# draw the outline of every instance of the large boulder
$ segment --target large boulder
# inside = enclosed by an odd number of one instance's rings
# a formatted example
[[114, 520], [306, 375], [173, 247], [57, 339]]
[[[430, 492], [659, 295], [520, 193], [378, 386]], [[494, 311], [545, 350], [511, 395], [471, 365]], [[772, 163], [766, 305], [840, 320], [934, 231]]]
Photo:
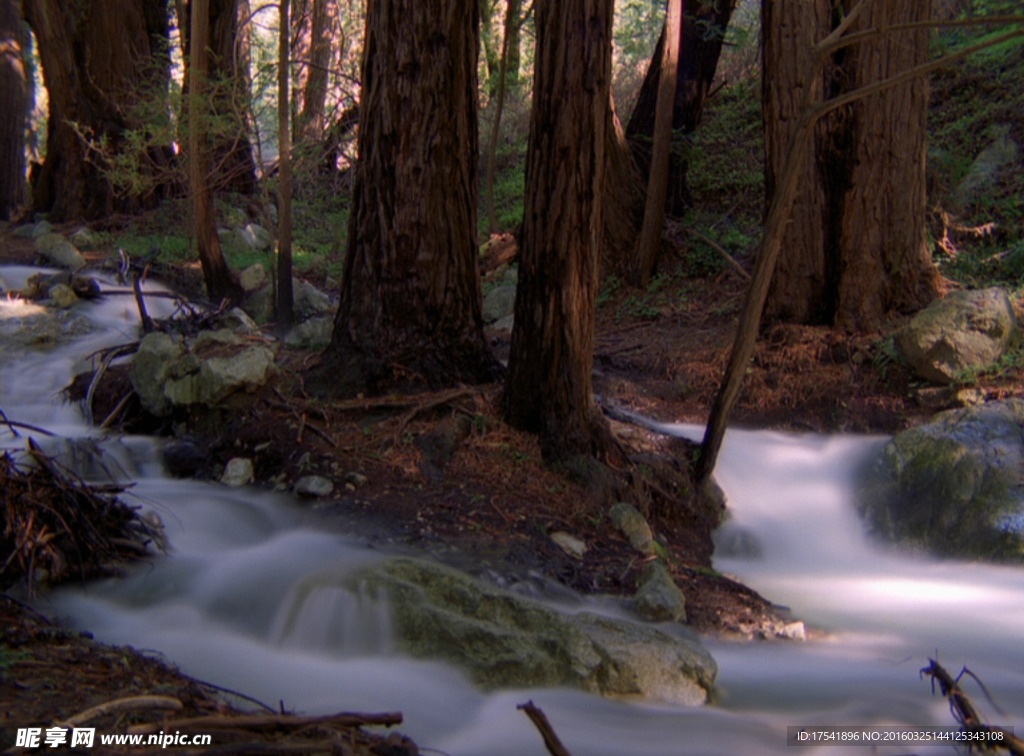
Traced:
[[932, 303], [918, 314], [895, 335], [895, 343], [901, 354], [918, 375], [936, 383], [949, 384], [963, 377], [968, 372], [990, 366], [1018, 344], [1019, 329], [1012, 305], [1006, 291], [998, 286], [983, 290], [955, 291]]
[[86, 266], [86, 261], [79, 251], [73, 244], [60, 234], [54, 233], [46, 233], [35, 238], [34, 245], [37, 255], [44, 264], [71, 270], [77, 270]]
[[672, 634], [656, 627], [590, 613], [564, 614], [525, 596], [484, 583], [464, 573], [432, 562], [397, 557], [358, 574], [347, 587], [358, 595], [386, 599], [391, 611], [391, 625], [400, 648], [413, 656], [444, 659], [459, 666], [482, 688], [570, 686], [612, 697], [636, 698], [694, 705], [706, 702], [718, 670], [714, 661], [693, 635], [679, 625]]
[[[304, 320], [315, 316], [333, 313], [335, 306], [329, 295], [307, 282], [293, 278], [293, 309], [296, 320]], [[266, 323], [273, 319], [275, 310], [273, 286], [267, 285], [251, 294], [245, 304], [245, 309], [257, 323]]]
[[237, 392], [254, 390], [265, 383], [273, 373], [275, 352], [271, 345], [243, 338], [228, 329], [204, 332], [187, 344], [176, 341], [166, 334], [158, 332], [149, 334], [141, 341], [130, 371], [132, 385], [144, 408], [154, 415], [163, 416], [171, 413], [175, 408], [193, 405], [216, 405]]
[[947, 411], [936, 415], [930, 422], [897, 435], [884, 448], [871, 465], [859, 494], [859, 507], [871, 530], [877, 535], [915, 549], [951, 557], [991, 559], [997, 561], [1024, 561], [1024, 400], [1013, 399]]

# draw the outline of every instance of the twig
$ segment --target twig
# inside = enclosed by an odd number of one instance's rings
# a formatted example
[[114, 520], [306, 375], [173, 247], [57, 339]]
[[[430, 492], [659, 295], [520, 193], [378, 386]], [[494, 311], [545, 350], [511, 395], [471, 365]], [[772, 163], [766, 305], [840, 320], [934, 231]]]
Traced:
[[115, 419], [125, 408], [133, 395], [133, 392], [129, 392], [122, 398], [99, 426], [99, 429], [104, 430], [110, 427]]
[[517, 709], [525, 712], [542, 736], [546, 747], [551, 756], [571, 756], [570, 752], [563, 745], [541, 709], [535, 706], [531, 700], [524, 704], [518, 705]]
[[180, 710], [184, 708], [182, 702], [176, 698], [168, 696], [152, 695], [142, 695], [112, 700], [92, 707], [59, 721], [60, 725], [78, 726], [110, 713], [157, 709], [166, 710]]
[[[954, 717], [965, 729], [976, 732], [999, 733], [1003, 739], [987, 741], [985, 746], [993, 748], [1004, 748], [1013, 756], [1024, 756], [1024, 741], [1017, 737], [1010, 731], [1000, 727], [985, 725], [978, 711], [969, 697], [959, 686], [959, 677], [955, 679], [934, 659], [929, 659], [929, 665], [921, 670], [921, 676], [929, 675], [934, 682], [938, 681], [941, 694], [947, 698]], [[972, 674], [965, 668], [965, 672]]]
[[209, 715], [170, 721], [158, 724], [141, 724], [127, 728], [128, 734], [147, 734], [172, 728], [180, 730], [233, 729], [269, 730], [290, 729], [315, 725], [332, 725], [344, 727], [356, 727], [366, 725], [391, 726], [400, 724], [403, 720], [401, 712], [386, 712], [384, 713], [343, 713], [321, 716], [302, 716], [286, 714], [245, 714], [236, 716], [224, 715]]
[[47, 436], [56, 437], [55, 433], [41, 427], [8, 419], [2, 410], [0, 410], [0, 421], [10, 429], [15, 438], [20, 437], [15, 429], [16, 427], [41, 433]]

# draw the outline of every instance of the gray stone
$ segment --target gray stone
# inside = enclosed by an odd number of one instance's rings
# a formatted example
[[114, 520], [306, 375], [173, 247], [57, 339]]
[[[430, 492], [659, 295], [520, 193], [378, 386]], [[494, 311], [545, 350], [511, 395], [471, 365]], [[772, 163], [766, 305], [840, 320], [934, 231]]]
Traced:
[[96, 235], [87, 227], [82, 226], [72, 233], [68, 240], [79, 249], [85, 248], [90, 249], [94, 248], [97, 243]]
[[229, 486], [238, 487], [250, 484], [254, 481], [254, 470], [252, 460], [247, 458], [232, 458], [228, 462], [221, 477], [221, 482]]
[[1020, 148], [1010, 137], [1010, 126], [1006, 124], [995, 124], [990, 131], [992, 140], [976, 157], [953, 193], [954, 202], [963, 205], [976, 201], [980, 193], [994, 185], [996, 181], [1004, 171], [1011, 170], [1020, 157]]
[[236, 392], [253, 390], [267, 381], [274, 370], [274, 350], [268, 345], [246, 341], [232, 331], [224, 330], [203, 332], [186, 347], [176, 343], [166, 333], [150, 333], [143, 339], [132, 363], [130, 374], [133, 387], [145, 410], [159, 416], [169, 414], [175, 406], [187, 406], [197, 404], [214, 405]]
[[556, 531], [550, 535], [550, 538], [564, 551], [571, 556], [578, 558], [582, 558], [588, 549], [587, 544], [578, 538], [564, 531]]
[[264, 266], [260, 263], [256, 263], [241, 270], [239, 274], [239, 281], [244, 291], [248, 294], [257, 290], [267, 282], [267, 275]]
[[515, 304], [516, 288], [514, 284], [502, 284], [489, 291], [483, 300], [482, 311], [482, 316], [485, 323], [492, 323], [513, 313]]
[[46, 220], [41, 220], [32, 226], [31, 227], [31, 232], [30, 236], [33, 238], [37, 238], [54, 232], [54, 228], [53, 224]]
[[491, 325], [492, 329], [510, 331], [514, 328], [514, 313], [511, 313], [493, 322]]
[[321, 349], [330, 343], [333, 332], [334, 320], [332, 316], [326, 315], [311, 318], [300, 323], [293, 328], [284, 339], [285, 345], [297, 349]]
[[[299, 321], [318, 315], [327, 314], [333, 312], [334, 306], [329, 296], [309, 283], [293, 278], [293, 292], [294, 314]], [[251, 294], [245, 304], [245, 309], [257, 323], [265, 323], [273, 320], [275, 309], [273, 286], [267, 285]]]
[[241, 308], [236, 307], [230, 309], [218, 318], [217, 323], [219, 327], [240, 335], [253, 335], [260, 334], [261, 330], [255, 321]]
[[686, 603], [683, 594], [661, 561], [654, 561], [647, 566], [640, 586], [634, 598], [635, 606], [638, 613], [646, 619], [659, 622], [663, 621], [686, 622]]
[[78, 297], [69, 285], [61, 283], [51, 286], [48, 292], [48, 299], [52, 302], [54, 306], [60, 309], [67, 309], [79, 301]]
[[37, 254], [45, 264], [70, 270], [76, 270], [86, 266], [85, 259], [72, 243], [59, 234], [53, 233], [47, 233], [35, 238], [34, 246]]
[[656, 554], [653, 537], [650, 527], [643, 515], [631, 504], [620, 502], [612, 506], [609, 510], [609, 516], [614, 524], [623, 534], [637, 551], [649, 556]]
[[946, 411], [935, 416], [931, 421], [897, 435], [883, 449], [866, 472], [859, 491], [859, 508], [873, 534], [911, 548], [949, 557], [990, 559], [996, 561], [1024, 561], [1024, 400], [1014, 399]]
[[146, 335], [141, 341], [132, 362], [129, 374], [133, 388], [143, 407], [152, 414], [159, 416], [167, 414], [172, 406], [164, 394], [163, 388], [167, 377], [169, 366], [183, 354], [183, 347], [172, 339], [169, 335], [161, 332], [155, 332]]
[[951, 292], [945, 297], [932, 303], [895, 334], [895, 343], [900, 353], [918, 375], [936, 383], [948, 384], [964, 377], [965, 373], [989, 366], [1019, 344], [1019, 329], [1012, 305], [1006, 291], [997, 286], [983, 290]]
[[611, 697], [634, 698], [694, 705], [706, 702], [717, 672], [715, 662], [693, 635], [681, 627], [675, 635], [650, 626], [588, 613], [563, 614], [535, 600], [481, 582], [451, 568], [425, 561], [397, 558], [360, 574], [349, 587], [351, 591], [387, 598], [399, 647], [413, 656], [444, 659], [463, 668], [472, 680], [484, 688], [569, 686]]
[[334, 484], [330, 479], [323, 476], [315, 475], [309, 475], [299, 478], [294, 485], [294, 492], [300, 496], [312, 498], [320, 498], [328, 496], [334, 491]]
[[365, 486], [368, 482], [368, 478], [360, 472], [350, 472], [345, 475], [346, 486], [353, 489]]
[[253, 241], [253, 248], [257, 251], [269, 251], [273, 245], [273, 238], [270, 232], [259, 224], [251, 223], [245, 226], [245, 229], [251, 237]]

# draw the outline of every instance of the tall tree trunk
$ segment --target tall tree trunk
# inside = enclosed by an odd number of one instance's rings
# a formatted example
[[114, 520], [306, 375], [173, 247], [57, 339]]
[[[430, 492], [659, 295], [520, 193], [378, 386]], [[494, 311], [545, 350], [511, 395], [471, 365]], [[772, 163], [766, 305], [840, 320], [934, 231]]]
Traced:
[[609, 96], [612, 0], [538, 0], [536, 8], [537, 39], [533, 104], [528, 151], [523, 239], [509, 369], [503, 402], [510, 424], [539, 434], [544, 455], [549, 461], [572, 454], [603, 452], [603, 424], [594, 406], [591, 379], [602, 224], [602, 191], [610, 100]]
[[[250, 137], [249, 122], [248, 28], [243, 28], [240, 22], [247, 20], [248, 0], [207, 0], [208, 14], [206, 19], [210, 33], [208, 67], [209, 99], [199, 123], [210, 139], [211, 175], [214, 189], [250, 194], [256, 191], [256, 169]], [[182, 30], [184, 45], [191, 50], [191, 20]], [[187, 18], [192, 19], [191, 5], [193, 0], [186, 2]], [[190, 61], [186, 57], [186, 75]]]
[[[49, 99], [49, 122], [45, 163], [33, 188], [33, 209], [48, 210], [56, 221], [71, 218], [98, 219], [116, 212], [134, 213], [147, 204], [145, 197], [118, 195], [104, 172], [104, 156], [121, 150], [126, 130], [141, 126], [135, 109], [141, 100], [159, 93], [167, 80], [166, 64], [166, 0], [96, 0], [90, 3], [68, 3], [57, 0], [36, 0], [24, 3], [25, 16], [36, 35]], [[162, 41], [154, 50], [154, 39]]]
[[276, 303], [278, 329], [283, 333], [289, 331], [293, 322], [292, 254], [292, 224], [291, 213], [292, 175], [289, 113], [290, 109], [289, 84], [290, 80], [289, 59], [289, 0], [279, 0], [280, 13], [278, 75], [278, 131], [279, 153], [277, 293]]
[[310, 0], [309, 41], [306, 51], [300, 52], [300, 57], [308, 56], [301, 94], [301, 107], [296, 116], [295, 130], [297, 139], [310, 145], [318, 144], [322, 140], [325, 127], [324, 120], [324, 112], [331, 55], [331, 39], [329, 33], [329, 25], [335, 0]]
[[507, 0], [507, 7], [505, 19], [505, 36], [507, 40], [502, 42], [506, 50], [504, 54], [506, 59], [504, 66], [504, 73], [507, 86], [518, 86], [521, 64], [520, 44], [522, 17], [522, 0]]
[[[908, 312], [921, 307], [937, 294], [938, 278], [925, 239], [925, 152], [928, 88], [926, 77], [919, 77], [849, 105], [825, 117], [816, 127], [813, 146], [805, 158], [805, 171], [767, 304], [768, 315], [793, 322], [832, 324], [849, 331], [876, 331], [889, 310]], [[766, 144], [766, 186], [771, 195], [796, 123], [800, 87], [795, 84], [813, 42], [822, 38], [839, 22], [828, 0], [811, 3], [781, 0], [763, 3], [764, 109]], [[880, 81], [928, 60], [928, 29], [885, 31], [888, 25], [929, 19], [931, 0], [875, 0], [857, 22], [856, 30], [879, 30], [859, 44], [837, 52], [822, 71], [821, 88], [823, 97], [834, 97]], [[808, 40], [806, 44], [794, 44], [794, 39]]]
[[656, 263], [664, 224], [666, 199], [668, 184], [670, 151], [672, 139], [672, 115], [679, 54], [678, 44], [681, 36], [682, 13], [685, 5], [683, 0], [669, 0], [666, 28], [667, 45], [660, 65], [661, 71], [654, 134], [653, 151], [649, 174], [648, 188], [645, 206], [644, 220], [630, 277], [632, 285], [646, 288]]
[[494, 377], [496, 366], [483, 338], [476, 238], [478, 136], [476, 115], [478, 35], [478, 5], [476, 0], [435, 0], [429, 3], [372, 0], [368, 3], [360, 110], [359, 149], [340, 301], [331, 344], [324, 354], [318, 375], [333, 393], [380, 392], [399, 387], [450, 385], [457, 382], [476, 382]]
[[193, 0], [191, 10], [190, 56], [188, 106], [190, 122], [194, 128], [189, 128], [190, 168], [190, 181], [193, 198], [193, 220], [195, 237], [208, 295], [215, 301], [225, 299], [234, 302], [240, 301], [242, 296], [241, 286], [223, 258], [217, 233], [210, 180], [209, 146], [202, 129], [194, 127], [200, 120], [199, 112], [208, 102], [208, 85], [207, 81], [209, 36], [209, 0]]
[[[736, 0], [719, 0], [715, 2], [692, 2], [687, 4], [687, 11], [680, 29], [675, 95], [672, 116], [672, 131], [689, 134], [696, 130], [713, 81], [727, 28], [736, 5]], [[625, 131], [632, 153], [644, 181], [648, 178], [657, 108], [660, 64], [664, 54], [665, 32], [663, 28]], [[673, 154], [670, 164], [668, 202], [673, 213], [681, 215], [690, 201], [689, 190], [686, 182], [687, 164], [680, 156]]]
[[0, 114], [0, 202], [0, 220], [10, 220], [24, 204], [26, 184], [25, 175], [25, 140], [31, 84], [27, 77], [25, 62], [27, 30], [17, 0], [0, 0]]

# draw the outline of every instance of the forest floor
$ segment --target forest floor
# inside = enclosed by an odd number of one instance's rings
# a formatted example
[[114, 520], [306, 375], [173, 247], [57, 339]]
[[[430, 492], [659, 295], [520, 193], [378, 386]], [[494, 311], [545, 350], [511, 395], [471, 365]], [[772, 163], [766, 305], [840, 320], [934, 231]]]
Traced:
[[[505, 426], [498, 410], [501, 385], [457, 388], [426, 394], [340, 401], [319, 400], [306, 394], [302, 377], [318, 355], [281, 348], [279, 376], [272, 387], [242, 398], [225, 410], [166, 421], [130, 411], [125, 430], [188, 436], [178, 472], [215, 480], [230, 457], [251, 457], [259, 485], [287, 487], [304, 475], [323, 474], [339, 484], [332, 498], [309, 502], [332, 524], [387, 549], [424, 551], [473, 571], [536, 571], [580, 591], [630, 595], [645, 563], [603, 514], [611, 500], [630, 497], [644, 511], [667, 554], [666, 562], [686, 597], [689, 624], [701, 632], [723, 637], [772, 639], [790, 618], [785, 610], [712, 568], [712, 534], [719, 512], [688, 488], [684, 461], [693, 445], [612, 420], [633, 464], [613, 474], [614, 485], [600, 485], [543, 465], [535, 438]], [[641, 294], [611, 280], [602, 288], [595, 360], [595, 386], [601, 407], [631, 410], [661, 421], [704, 423], [723, 372], [746, 287], [745, 278], [731, 265], [704, 279], [687, 276], [682, 232], [671, 232], [656, 284]], [[895, 318], [882, 333], [849, 336], [825, 327], [766, 325], [733, 417], [734, 425], [802, 432], [892, 433], [967, 397], [996, 398], [1023, 395], [1020, 367], [978, 375], [971, 385], [938, 390], [915, 380], [893, 352], [889, 335], [901, 322]], [[0, 642], [0, 748], [10, 744], [17, 726], [42, 726], [111, 699], [158, 693], [179, 698], [190, 716], [220, 715], [229, 709], [213, 688], [177, 674], [171, 667], [130, 650], [99, 646], [87, 636], [53, 625], [12, 601], [0, 599], [4, 635]], [[95, 415], [103, 418], [130, 389], [125, 372], [113, 370], [95, 395]], [[0, 237], [1, 263], [30, 263], [30, 246], [5, 234]], [[568, 555], [549, 536], [558, 530], [569, 533], [589, 546], [582, 558]], [[497, 356], [507, 357], [509, 332], [487, 332]], [[183, 267], [173, 272], [178, 286], [197, 282], [197, 271]], [[131, 714], [132, 721], [160, 723], [162, 714]], [[106, 714], [98, 727], [118, 725], [124, 714]]]

